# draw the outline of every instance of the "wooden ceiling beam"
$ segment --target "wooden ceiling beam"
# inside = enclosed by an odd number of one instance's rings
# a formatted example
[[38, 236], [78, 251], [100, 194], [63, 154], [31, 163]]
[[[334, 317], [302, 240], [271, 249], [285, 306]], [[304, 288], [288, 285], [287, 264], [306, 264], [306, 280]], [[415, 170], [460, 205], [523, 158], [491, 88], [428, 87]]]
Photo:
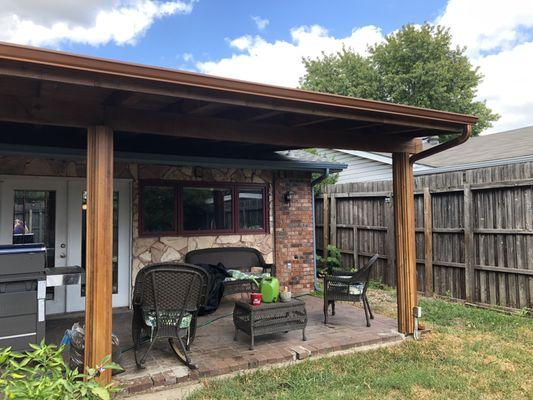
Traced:
[[334, 118], [326, 117], [328, 118], [322, 118], [306, 121], [305, 121], [291, 125], [293, 127], [304, 127], [318, 124], [334, 120]]
[[209, 115], [216, 112], [221, 111], [228, 107], [227, 105], [218, 103], [206, 103], [188, 111], [187, 110], [187, 114], [198, 115]]
[[385, 141], [381, 135], [365, 135], [365, 134], [286, 127], [277, 125], [249, 123], [218, 118], [204, 117], [152, 111], [142, 111], [120, 107], [108, 107], [87, 103], [49, 101], [43, 102], [33, 98], [19, 98], [11, 96], [0, 96], [0, 121], [16, 122], [77, 127], [104, 125], [120, 131], [205, 139], [301, 148], [312, 147], [323, 147], [375, 151], [416, 153], [419, 149], [417, 141], [409, 138], [389, 136]]
[[283, 113], [279, 111], [268, 111], [266, 112], [260, 113], [251, 117], [245, 119], [244, 121], [247, 122], [256, 122], [265, 120], [279, 115]]
[[375, 123], [371, 123], [369, 124], [364, 124], [348, 128], [346, 131], [355, 131], [363, 129], [366, 129], [377, 126], [381, 126], [383, 124]]
[[107, 106], [117, 106], [121, 105], [129, 98], [135, 93], [131, 92], [119, 91], [114, 91], [104, 100], [103, 104]]

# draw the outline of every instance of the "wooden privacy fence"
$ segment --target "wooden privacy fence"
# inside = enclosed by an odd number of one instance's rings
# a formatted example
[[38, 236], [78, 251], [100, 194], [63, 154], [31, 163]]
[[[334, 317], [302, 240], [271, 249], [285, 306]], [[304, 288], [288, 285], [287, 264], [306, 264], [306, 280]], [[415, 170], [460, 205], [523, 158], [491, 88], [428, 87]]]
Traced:
[[[435, 174], [426, 174], [415, 177], [415, 211], [418, 290], [429, 295], [434, 293], [477, 303], [517, 308], [533, 307], [533, 161], [475, 169]], [[325, 244], [334, 244], [340, 249], [345, 266], [360, 265], [371, 255], [378, 253], [380, 258], [374, 272], [374, 278], [394, 287], [396, 279], [394, 256], [394, 213], [392, 199], [392, 183], [388, 181], [374, 181], [329, 186], [316, 200], [316, 217], [317, 249], [322, 252]]]

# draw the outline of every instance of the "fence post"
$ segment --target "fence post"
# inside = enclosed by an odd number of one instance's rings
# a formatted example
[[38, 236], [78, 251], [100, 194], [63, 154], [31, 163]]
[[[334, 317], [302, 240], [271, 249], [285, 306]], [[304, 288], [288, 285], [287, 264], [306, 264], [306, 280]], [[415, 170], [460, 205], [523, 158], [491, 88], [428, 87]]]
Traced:
[[395, 254], [395, 241], [394, 218], [394, 209], [392, 195], [385, 203], [385, 224], [387, 228], [386, 235], [387, 268], [384, 278], [385, 283], [391, 286], [396, 287], [396, 277]]
[[359, 268], [358, 261], [359, 250], [358, 247], [358, 230], [357, 226], [353, 226], [353, 253], [354, 263], [354, 267]]
[[323, 257], [327, 257], [327, 247], [329, 243], [329, 205], [328, 194], [324, 192], [323, 197]]
[[465, 270], [465, 281], [466, 301], [474, 301], [475, 284], [474, 273], [474, 240], [472, 206], [472, 192], [470, 184], [464, 184], [464, 238]]
[[330, 239], [331, 243], [333, 246], [337, 246], [337, 239], [336, 241], [337, 233], [337, 222], [336, 203], [336, 199], [335, 194], [331, 194], [330, 216], [331, 220], [330, 229]]
[[432, 199], [429, 187], [424, 187], [423, 191], [424, 201], [424, 266], [425, 270], [424, 277], [425, 294], [428, 296], [433, 293], [433, 261], [432, 230]]

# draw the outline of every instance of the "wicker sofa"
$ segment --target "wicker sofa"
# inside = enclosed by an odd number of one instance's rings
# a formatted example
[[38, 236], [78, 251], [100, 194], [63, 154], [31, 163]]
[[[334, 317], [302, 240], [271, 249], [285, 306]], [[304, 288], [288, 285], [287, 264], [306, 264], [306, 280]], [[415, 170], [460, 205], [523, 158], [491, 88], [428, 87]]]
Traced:
[[[216, 264], [221, 263], [228, 269], [238, 270], [244, 272], [251, 272], [252, 267], [261, 268], [263, 273], [270, 273], [273, 277], [275, 274], [275, 268], [274, 264], [267, 264], [262, 255], [257, 249], [244, 247], [226, 247], [224, 248], [212, 248], [195, 250], [187, 253], [185, 257], [185, 262], [191, 264]], [[224, 295], [229, 295], [237, 293], [250, 293], [258, 290], [257, 286], [252, 280], [246, 279], [227, 281], [224, 282]]]

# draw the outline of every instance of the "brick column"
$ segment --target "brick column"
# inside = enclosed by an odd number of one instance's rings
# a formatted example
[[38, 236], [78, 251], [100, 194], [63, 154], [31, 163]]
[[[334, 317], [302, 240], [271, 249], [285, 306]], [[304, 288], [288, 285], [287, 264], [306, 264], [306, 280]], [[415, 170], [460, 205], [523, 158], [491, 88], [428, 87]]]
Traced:
[[[276, 273], [281, 287], [290, 286], [293, 294], [308, 293], [313, 290], [314, 282], [314, 256], [312, 202], [311, 174], [307, 173], [295, 172], [281, 172], [276, 176], [274, 189], [275, 197], [274, 205], [275, 221], [275, 253]], [[292, 191], [292, 198], [289, 203], [285, 203], [285, 194]]]

